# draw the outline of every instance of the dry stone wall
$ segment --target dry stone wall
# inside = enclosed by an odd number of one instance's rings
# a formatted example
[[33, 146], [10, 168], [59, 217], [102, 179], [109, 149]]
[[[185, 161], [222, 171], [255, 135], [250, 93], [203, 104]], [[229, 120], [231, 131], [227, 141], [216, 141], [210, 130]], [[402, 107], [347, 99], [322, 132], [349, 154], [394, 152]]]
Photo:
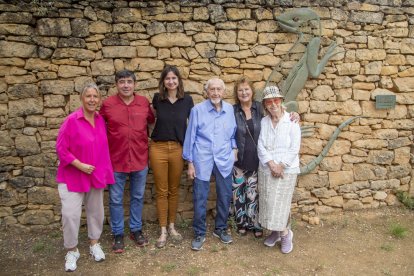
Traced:
[[[197, 103], [203, 99], [202, 88], [203, 82], [213, 76], [218, 76], [226, 82], [230, 102], [233, 82], [242, 75], [249, 77], [258, 89], [262, 89], [275, 64], [282, 61], [274, 82], [282, 81], [302, 54], [308, 41], [315, 35], [315, 26], [309, 25], [304, 28], [304, 43], [288, 56], [287, 52], [296, 40], [298, 35], [281, 31], [274, 17], [291, 8], [310, 7], [321, 17], [322, 33], [322, 53], [333, 40], [337, 41], [339, 54], [333, 57], [319, 78], [309, 80], [297, 99], [303, 124], [317, 126], [314, 136], [302, 139], [301, 158], [305, 164], [319, 154], [336, 127], [351, 116], [365, 116], [344, 129], [324, 160], [313, 172], [299, 178], [293, 202], [294, 212], [303, 212], [305, 220], [320, 213], [363, 208], [372, 208], [396, 204], [395, 191], [402, 190], [414, 194], [412, 147], [414, 120], [414, 0], [374, 0], [360, 1], [330, 0], [319, 1], [297, 0], [276, 1], [272, 0], [132, 1], [0, 1], [0, 225], [12, 228], [27, 230], [60, 225], [60, 202], [57, 192], [55, 178], [57, 159], [55, 151], [55, 142], [59, 126], [67, 115], [79, 106], [79, 94], [84, 83], [92, 80], [98, 83], [105, 95], [115, 94], [114, 73], [124, 68], [135, 71], [138, 79], [136, 91], [149, 98], [156, 92], [159, 75], [165, 63], [179, 66], [185, 80], [185, 87]], [[192, 217], [192, 186], [183, 173], [180, 195], [179, 216], [185, 219]], [[156, 221], [153, 181], [150, 173], [145, 198], [144, 219]], [[375, 95], [396, 94], [396, 106], [392, 109], [375, 109]], [[214, 185], [207, 204], [212, 213], [215, 203]]]

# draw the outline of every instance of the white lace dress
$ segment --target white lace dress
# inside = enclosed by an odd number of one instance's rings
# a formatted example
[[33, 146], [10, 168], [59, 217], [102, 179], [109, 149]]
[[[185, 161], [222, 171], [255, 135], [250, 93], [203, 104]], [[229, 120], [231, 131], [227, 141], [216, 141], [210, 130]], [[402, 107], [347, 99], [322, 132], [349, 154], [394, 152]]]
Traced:
[[[258, 143], [258, 154], [260, 162], [258, 172], [259, 204], [260, 208], [259, 213], [259, 221], [262, 227], [274, 231], [281, 231], [286, 228], [290, 212], [291, 202], [299, 169], [299, 155], [301, 136], [299, 124], [290, 121], [289, 114], [285, 112], [283, 116], [276, 126], [273, 127], [270, 116], [264, 117], [261, 122], [261, 130]], [[279, 178], [273, 177], [267, 164], [271, 159], [278, 163], [282, 163], [285, 165], [284, 178]]]

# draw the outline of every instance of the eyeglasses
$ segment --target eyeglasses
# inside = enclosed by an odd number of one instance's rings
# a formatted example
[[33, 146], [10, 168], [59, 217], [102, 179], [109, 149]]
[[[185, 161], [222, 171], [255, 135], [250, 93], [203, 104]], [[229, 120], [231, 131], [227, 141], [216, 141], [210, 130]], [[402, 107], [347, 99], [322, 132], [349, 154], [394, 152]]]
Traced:
[[264, 102], [265, 105], [268, 106], [273, 104], [276, 105], [280, 104], [282, 102], [282, 98], [274, 98], [270, 99], [265, 99]]

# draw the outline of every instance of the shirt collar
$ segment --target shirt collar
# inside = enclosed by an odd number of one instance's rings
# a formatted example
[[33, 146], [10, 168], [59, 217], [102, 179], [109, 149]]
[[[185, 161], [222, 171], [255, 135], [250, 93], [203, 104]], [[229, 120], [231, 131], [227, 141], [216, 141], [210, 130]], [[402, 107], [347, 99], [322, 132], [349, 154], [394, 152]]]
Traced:
[[[210, 99], [205, 100], [207, 101], [208, 110], [209, 112], [214, 111], [218, 112], [217, 111], [215, 107], [212, 103]], [[225, 112], [224, 109], [224, 104], [223, 100], [220, 101], [221, 105], [221, 109], [219, 113], [224, 112]]]
[[[136, 95], [134, 91], [133, 95], [133, 99], [131, 103], [129, 104], [128, 105], [129, 106], [136, 104], [136, 101], [137, 97], [135, 97]], [[123, 100], [122, 99], [119, 94], [118, 92], [116, 95], [120, 103], [124, 105], [127, 105]]]
[[[79, 109], [75, 111], [76, 119], [80, 119], [85, 118], [83, 108], [84, 107], [80, 107]], [[98, 115], [98, 114], [96, 111], [94, 115], [96, 118]]]

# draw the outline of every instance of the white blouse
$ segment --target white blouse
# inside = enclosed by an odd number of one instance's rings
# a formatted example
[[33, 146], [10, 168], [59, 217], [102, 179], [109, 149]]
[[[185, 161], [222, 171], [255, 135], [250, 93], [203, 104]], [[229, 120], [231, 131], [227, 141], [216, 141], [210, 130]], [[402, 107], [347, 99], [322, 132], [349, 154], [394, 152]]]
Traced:
[[291, 121], [290, 118], [289, 113], [285, 112], [283, 116], [274, 129], [269, 115], [265, 117], [261, 120], [261, 130], [258, 142], [258, 156], [260, 161], [259, 170], [270, 173], [270, 169], [266, 163], [272, 160], [276, 163], [283, 163], [285, 167], [284, 173], [300, 173], [299, 164], [299, 154], [301, 139], [301, 132], [299, 124]]

